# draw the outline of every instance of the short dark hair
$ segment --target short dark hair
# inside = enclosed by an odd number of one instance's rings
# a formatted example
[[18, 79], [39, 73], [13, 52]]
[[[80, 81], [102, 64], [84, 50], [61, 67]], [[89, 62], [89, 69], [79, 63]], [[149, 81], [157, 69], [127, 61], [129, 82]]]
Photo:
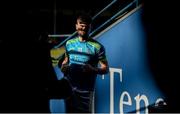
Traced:
[[91, 24], [92, 23], [92, 19], [90, 15], [86, 14], [81, 14], [77, 16], [77, 20], [80, 20], [84, 23]]

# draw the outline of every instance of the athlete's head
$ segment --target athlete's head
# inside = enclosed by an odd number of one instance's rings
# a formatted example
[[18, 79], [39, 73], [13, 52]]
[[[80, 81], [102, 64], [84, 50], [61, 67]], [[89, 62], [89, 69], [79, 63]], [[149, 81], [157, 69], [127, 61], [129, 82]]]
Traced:
[[88, 38], [89, 33], [91, 28], [91, 24], [92, 20], [90, 16], [88, 15], [83, 14], [83, 15], [78, 16], [76, 22], [76, 29], [78, 33], [79, 36], [86, 38]]

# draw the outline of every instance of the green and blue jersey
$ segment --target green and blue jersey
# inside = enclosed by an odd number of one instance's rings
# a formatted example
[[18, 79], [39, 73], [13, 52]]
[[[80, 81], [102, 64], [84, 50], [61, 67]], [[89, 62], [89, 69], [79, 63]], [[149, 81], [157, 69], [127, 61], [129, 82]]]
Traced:
[[83, 67], [82, 66], [86, 64], [89, 64], [93, 66], [93, 67], [97, 67], [99, 61], [106, 61], [105, 50], [103, 46], [98, 42], [93, 39], [88, 39], [87, 41], [83, 42], [79, 40], [79, 37], [74, 38], [66, 42], [66, 55], [69, 59], [69, 65], [70, 65], [72, 70], [71, 73], [68, 78], [72, 84], [73, 85], [78, 88], [85, 90], [93, 90], [94, 88], [95, 81], [96, 77], [96, 74], [83, 74], [83, 72], [81, 72]]
[[70, 66], [72, 64], [78, 64], [82, 65], [86, 64], [90, 64], [94, 66], [96, 66], [98, 63], [98, 61], [104, 61], [106, 60], [105, 51], [104, 47], [98, 42], [92, 39], [90, 39], [84, 42], [81, 42], [79, 39], [79, 37], [75, 37], [77, 38], [72, 39], [68, 41], [67, 40], [66, 47], [66, 55], [69, 56], [69, 62]]

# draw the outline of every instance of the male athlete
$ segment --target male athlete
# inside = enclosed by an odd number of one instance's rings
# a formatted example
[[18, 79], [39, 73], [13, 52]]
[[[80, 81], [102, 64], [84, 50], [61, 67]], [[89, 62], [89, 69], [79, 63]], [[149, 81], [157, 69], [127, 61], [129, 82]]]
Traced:
[[82, 15], [78, 17], [76, 21], [76, 28], [78, 35], [78, 36], [74, 38], [67, 41], [66, 44], [65, 49], [66, 47], [66, 53], [64, 61], [62, 63], [61, 69], [64, 73], [66, 78], [69, 82], [72, 87], [72, 91], [73, 91], [72, 95], [65, 100], [66, 107], [66, 111], [71, 113], [78, 112], [91, 113], [92, 111], [93, 94], [94, 90], [95, 82], [97, 73], [98, 74], [104, 74], [108, 73], [109, 68], [105, 53], [105, 48], [98, 42], [93, 39], [89, 38], [89, 34], [91, 27], [91, 22], [92, 22], [91, 18], [87, 15]]

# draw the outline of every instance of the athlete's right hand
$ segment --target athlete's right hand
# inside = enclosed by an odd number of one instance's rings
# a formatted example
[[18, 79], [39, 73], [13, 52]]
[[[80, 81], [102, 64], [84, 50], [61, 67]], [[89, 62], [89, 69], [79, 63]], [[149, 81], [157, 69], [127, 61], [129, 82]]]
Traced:
[[61, 70], [64, 74], [65, 76], [68, 72], [69, 74], [70, 68], [71, 67], [67, 64], [62, 64], [61, 69]]

